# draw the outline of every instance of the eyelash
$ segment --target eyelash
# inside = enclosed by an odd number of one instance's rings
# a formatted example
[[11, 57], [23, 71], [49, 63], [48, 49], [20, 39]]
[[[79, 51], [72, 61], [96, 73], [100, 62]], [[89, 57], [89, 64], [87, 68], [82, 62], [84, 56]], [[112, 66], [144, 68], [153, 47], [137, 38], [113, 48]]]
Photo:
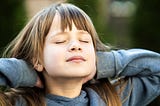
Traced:
[[65, 41], [59, 41], [55, 42], [55, 44], [59, 44], [67, 42]]
[[80, 42], [89, 43], [89, 41], [85, 40], [80, 40]]
[[[63, 41], [59, 41], [55, 42], [55, 44], [59, 44], [64, 43], [67, 41], [65, 40]], [[85, 40], [79, 40], [80, 42], [89, 43], [89, 41]]]

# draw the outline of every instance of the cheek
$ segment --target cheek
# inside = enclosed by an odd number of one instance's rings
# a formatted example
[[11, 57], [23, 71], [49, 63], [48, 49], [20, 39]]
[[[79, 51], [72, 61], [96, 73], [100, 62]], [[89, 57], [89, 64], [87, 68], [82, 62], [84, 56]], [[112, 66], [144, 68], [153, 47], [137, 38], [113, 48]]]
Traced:
[[87, 48], [86, 51], [87, 53], [88, 51], [88, 57], [92, 58], [90, 59], [94, 61], [95, 61], [96, 56], [94, 47], [92, 46], [91, 46]]
[[53, 48], [48, 47], [44, 48], [44, 50], [43, 59], [44, 57], [43, 61], [44, 59], [44, 66], [46, 70], [50, 69], [49, 70], [54, 68], [54, 66], [58, 65], [56, 64], [60, 62], [58, 61], [62, 59], [59, 58], [62, 58], [64, 52], [60, 52], [62, 51], [59, 49], [54, 48], [52, 47]]
[[52, 45], [49, 45], [45, 47], [43, 53], [44, 60], [47, 59], [52, 60], [52, 61], [61, 56], [62, 54], [63, 56], [64, 50], [63, 48], [59, 48]]
[[96, 64], [96, 55], [95, 50], [93, 46], [91, 46], [87, 49], [86, 50], [88, 59], [90, 60], [91, 67], [94, 68], [95, 68]]

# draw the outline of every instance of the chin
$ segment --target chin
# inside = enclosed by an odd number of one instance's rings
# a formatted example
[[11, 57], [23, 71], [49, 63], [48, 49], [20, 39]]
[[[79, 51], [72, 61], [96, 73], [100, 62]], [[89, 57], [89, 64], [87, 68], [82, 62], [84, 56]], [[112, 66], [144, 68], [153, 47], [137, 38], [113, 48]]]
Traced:
[[77, 77], [78, 78], [82, 77], [82, 78], [87, 76], [91, 74], [88, 72], [89, 73], [83, 72], [85, 73], [80, 72], [82, 73], [73, 73], [68, 75], [68, 77], [73, 77], [71, 78], [75, 77], [73, 78]]

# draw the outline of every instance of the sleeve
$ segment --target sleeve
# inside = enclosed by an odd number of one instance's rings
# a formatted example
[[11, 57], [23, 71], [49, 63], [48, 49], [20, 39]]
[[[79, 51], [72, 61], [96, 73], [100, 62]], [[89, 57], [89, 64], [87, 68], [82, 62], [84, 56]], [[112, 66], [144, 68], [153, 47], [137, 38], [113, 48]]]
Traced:
[[12, 58], [0, 58], [0, 85], [3, 86], [7, 86], [17, 88], [15, 87], [24, 86], [30, 86], [28, 87], [34, 86], [37, 80], [37, 75], [36, 71], [32, 68], [24, 61], [20, 59]]
[[[160, 71], [160, 54], [155, 52], [150, 51], [141, 49], [132, 49], [128, 50], [122, 50], [107, 52], [97, 52], [98, 59], [97, 66], [97, 71], [98, 69], [97, 75], [97, 79], [103, 78], [114, 77], [132, 76], [137, 75], [149, 75], [155, 73], [159, 73]], [[130, 71], [134, 69], [136, 69], [136, 71]]]
[[148, 104], [155, 98], [160, 94], [160, 54], [151, 51], [140, 49], [133, 49], [129, 50], [122, 50], [107, 52], [99, 52], [97, 53], [98, 57], [98, 61], [97, 66], [98, 69], [97, 76], [98, 79], [102, 78], [106, 78], [110, 77], [114, 78], [123, 77], [127, 77], [128, 79], [128, 81], [124, 90], [121, 95], [122, 100], [126, 99], [124, 103], [127, 106], [127, 105], [132, 106], [143, 106]]

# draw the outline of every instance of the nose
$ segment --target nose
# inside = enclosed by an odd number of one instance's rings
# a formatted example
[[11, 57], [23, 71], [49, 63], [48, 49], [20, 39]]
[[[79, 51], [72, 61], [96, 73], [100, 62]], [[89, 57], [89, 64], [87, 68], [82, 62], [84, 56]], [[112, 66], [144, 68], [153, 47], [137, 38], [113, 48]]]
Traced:
[[82, 48], [79, 42], [77, 41], [71, 41], [69, 44], [68, 50], [70, 51], [68, 52], [77, 51], [82, 51]]

